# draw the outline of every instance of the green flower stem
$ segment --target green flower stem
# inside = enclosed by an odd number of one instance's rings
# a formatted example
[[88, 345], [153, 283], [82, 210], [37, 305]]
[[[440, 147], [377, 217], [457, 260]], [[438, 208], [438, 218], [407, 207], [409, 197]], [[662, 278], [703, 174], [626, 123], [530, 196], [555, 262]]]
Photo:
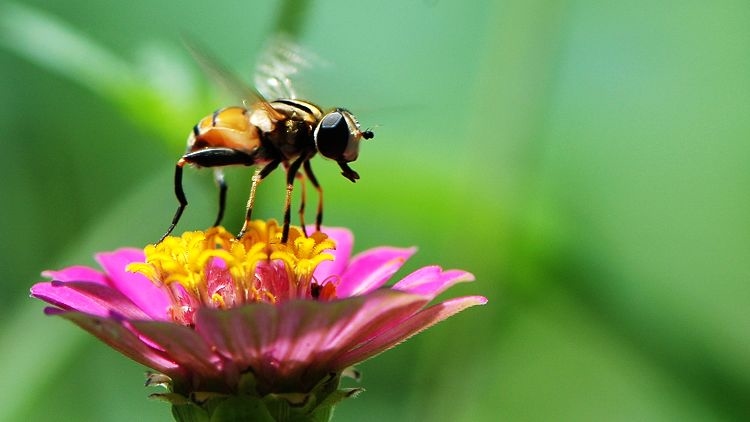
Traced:
[[274, 25], [274, 33], [286, 33], [293, 39], [298, 39], [300, 35], [303, 31], [307, 20], [308, 13], [310, 9], [310, 0], [284, 0], [279, 9], [276, 21]]

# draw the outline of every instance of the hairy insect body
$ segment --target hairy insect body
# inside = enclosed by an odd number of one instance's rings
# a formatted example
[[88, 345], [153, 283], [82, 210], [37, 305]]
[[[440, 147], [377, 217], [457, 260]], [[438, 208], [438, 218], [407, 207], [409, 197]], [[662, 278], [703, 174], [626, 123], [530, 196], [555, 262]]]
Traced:
[[[301, 177], [300, 168], [319, 192], [319, 199], [316, 226], [319, 231], [322, 219], [322, 190], [313, 173], [309, 161], [318, 152], [325, 157], [336, 161], [342, 170], [342, 175], [354, 182], [360, 177], [347, 163], [357, 160], [360, 138], [371, 139], [374, 135], [370, 130], [362, 131], [356, 118], [347, 110], [338, 108], [324, 114], [320, 107], [308, 102], [294, 99], [280, 99], [269, 103], [261, 98], [250, 107], [233, 106], [220, 109], [200, 120], [188, 137], [186, 154], [178, 160], [175, 172], [175, 192], [179, 205], [169, 228], [160, 241], [170, 234], [179, 220], [187, 204], [187, 200], [182, 189], [182, 169], [187, 164], [202, 167], [212, 167], [219, 168], [231, 165], [258, 166], [252, 181], [245, 222], [239, 236], [243, 235], [249, 224], [257, 185], [281, 163], [287, 171], [287, 192], [284, 210], [284, 223], [282, 242], [286, 242], [290, 223], [291, 194], [295, 178]], [[215, 225], [220, 224], [224, 211], [227, 188], [222, 173], [217, 169], [216, 179], [220, 189], [219, 212]], [[300, 209], [300, 219], [303, 220], [304, 202]]]

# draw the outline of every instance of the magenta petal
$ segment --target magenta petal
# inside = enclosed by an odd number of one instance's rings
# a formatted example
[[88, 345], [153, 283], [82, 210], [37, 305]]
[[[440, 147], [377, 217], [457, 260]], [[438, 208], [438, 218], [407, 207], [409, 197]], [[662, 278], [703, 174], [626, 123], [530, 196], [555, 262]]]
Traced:
[[342, 298], [365, 294], [382, 286], [403, 264], [408, 258], [416, 252], [416, 248], [404, 248], [380, 247], [366, 251], [355, 256], [341, 277], [341, 281], [336, 290], [338, 297]]
[[347, 364], [342, 365], [340, 361], [341, 356], [346, 354], [385, 332], [389, 331], [396, 327], [416, 313], [428, 303], [429, 299], [423, 296], [410, 294], [389, 289], [382, 289], [363, 296], [357, 296], [346, 300], [352, 300], [356, 298], [364, 298], [364, 303], [350, 319], [344, 322], [346, 327], [338, 334], [337, 339], [342, 347], [338, 348], [330, 363], [326, 363], [330, 368], [342, 369], [351, 365]]
[[151, 317], [162, 320], [168, 319], [167, 314], [169, 303], [168, 297], [162, 290], [141, 274], [127, 272], [126, 268], [128, 264], [135, 262], [144, 262], [145, 258], [142, 250], [130, 248], [123, 248], [113, 252], [101, 253], [96, 255], [97, 260], [109, 276], [113, 286], [120, 291]]
[[384, 332], [380, 335], [354, 348], [340, 358], [340, 364], [346, 367], [368, 359], [384, 351], [389, 349], [435, 324], [469, 307], [486, 304], [487, 299], [481, 296], [469, 296], [449, 300], [445, 302], [437, 304], [417, 313], [413, 316], [392, 329]]
[[[313, 317], [307, 323], [317, 326], [318, 322], [326, 317], [326, 313], [315, 312], [318, 303], [310, 301], [300, 302], [296, 301], [277, 306], [261, 303], [223, 311], [203, 309], [196, 315], [196, 330], [216, 347], [217, 352], [235, 363], [240, 371], [251, 371], [256, 377], [259, 391], [304, 391], [326, 373], [312, 367], [312, 355], [321, 340], [304, 335], [311, 325], [291, 326], [304, 319], [301, 315]], [[299, 317], [294, 318], [294, 322], [286, 321], [282, 308], [292, 304], [296, 307], [308, 309], [298, 309]], [[298, 342], [303, 337], [305, 342], [298, 349], [294, 350]], [[313, 382], [302, 377], [313, 377]], [[298, 329], [302, 332], [290, 332]]]
[[176, 362], [181, 366], [202, 377], [209, 379], [220, 377], [222, 369], [221, 363], [203, 338], [190, 328], [170, 322], [154, 321], [130, 321], [133, 327], [141, 334], [160, 347]]
[[91, 268], [83, 266], [74, 266], [59, 270], [49, 270], [42, 272], [42, 275], [53, 280], [66, 282], [69, 281], [86, 281], [106, 285], [107, 281], [106, 276], [100, 272]]
[[200, 310], [196, 319], [196, 330], [215, 346], [219, 353], [236, 362], [240, 368], [250, 367], [261, 382], [268, 384], [289, 382], [298, 384], [284, 386], [292, 388], [308, 388], [328, 372], [342, 370], [336, 364], [336, 357], [349, 349], [363, 330], [377, 329], [394, 318], [403, 319], [420, 309], [426, 302], [426, 298], [383, 289], [370, 295], [329, 302], [303, 301], [290, 301], [279, 305], [255, 304], [225, 311]]
[[243, 367], [256, 363], [270, 346], [276, 341], [276, 324], [278, 319], [276, 306], [264, 302], [226, 310], [219, 310], [203, 308], [197, 312], [195, 330], [211, 344], [215, 346], [218, 352], [236, 362], [238, 366]]
[[413, 272], [397, 283], [391, 288], [415, 294], [421, 294], [433, 298], [455, 284], [461, 282], [474, 281], [474, 276], [470, 273], [459, 270], [453, 270], [443, 271], [439, 266], [428, 266]]
[[109, 312], [109, 307], [86, 295], [72, 289], [66, 288], [64, 284], [54, 284], [50, 282], [41, 282], [32, 286], [31, 291], [31, 296], [42, 300], [60, 308], [67, 310], [76, 310], [88, 314], [106, 317]]
[[402, 315], [411, 315], [426, 304], [426, 300], [422, 297], [400, 293], [390, 290], [384, 290], [364, 296], [329, 302], [295, 301], [282, 304], [280, 310], [279, 339], [281, 343], [279, 349], [279, 357], [295, 361], [319, 364], [326, 360], [326, 356], [330, 356], [351, 345], [352, 341], [363, 332], [377, 331], [380, 326], [387, 325]]
[[164, 357], [162, 353], [146, 345], [132, 332], [121, 324], [121, 322], [113, 318], [104, 318], [77, 312], [65, 312], [59, 311], [48, 311], [48, 313], [56, 314], [71, 321], [95, 336], [114, 349], [133, 360], [144, 365], [173, 377], [179, 377], [182, 373], [174, 362]]
[[336, 244], [336, 249], [329, 251], [334, 257], [334, 261], [323, 261], [317, 267], [314, 273], [314, 278], [321, 282], [333, 275], [341, 275], [344, 271], [349, 262], [352, 251], [353, 243], [353, 235], [348, 229], [340, 228], [332, 228], [324, 227], [323, 230]]
[[132, 319], [148, 319], [147, 315], [120, 292], [107, 285], [102, 285], [90, 282], [65, 282], [53, 281], [49, 283], [39, 283], [31, 288], [32, 295], [64, 309], [80, 311], [100, 316], [107, 316], [111, 311]]

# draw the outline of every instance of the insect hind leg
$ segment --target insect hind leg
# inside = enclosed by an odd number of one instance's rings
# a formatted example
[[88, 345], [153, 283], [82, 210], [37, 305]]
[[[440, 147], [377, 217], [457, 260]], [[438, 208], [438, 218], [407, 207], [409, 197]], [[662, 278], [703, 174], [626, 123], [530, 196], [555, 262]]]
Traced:
[[[182, 187], [182, 183], [183, 167], [189, 163], [201, 167], [218, 167], [236, 164], [251, 165], [255, 163], [255, 156], [229, 148], [209, 148], [187, 153], [177, 162], [174, 179], [174, 184], [175, 194], [179, 203], [177, 210], [167, 231], [158, 241], [159, 244], [172, 232], [179, 221], [188, 203]], [[226, 185], [220, 182], [220, 204], [219, 217], [216, 221], [220, 221], [223, 214], [224, 204], [226, 193]]]
[[182, 185], [182, 180], [183, 168], [186, 162], [184, 159], [180, 159], [175, 167], [174, 182], [175, 195], [178, 200], [179, 204], [171, 223], [164, 235], [158, 240], [157, 244], [161, 243], [166, 237], [170, 235], [176, 226], [188, 204]]

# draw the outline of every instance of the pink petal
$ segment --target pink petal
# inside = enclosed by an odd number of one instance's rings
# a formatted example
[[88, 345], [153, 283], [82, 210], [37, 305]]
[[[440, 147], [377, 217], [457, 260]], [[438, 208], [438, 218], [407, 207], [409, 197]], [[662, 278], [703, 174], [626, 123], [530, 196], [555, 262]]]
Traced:
[[381, 290], [370, 295], [329, 302], [303, 301], [290, 301], [280, 305], [254, 304], [226, 311], [202, 310], [197, 314], [196, 329], [209, 343], [214, 345], [219, 353], [236, 362], [241, 368], [251, 367], [256, 376], [267, 383], [290, 382], [299, 384], [290, 387], [308, 387], [328, 372], [344, 369], [333, 366], [335, 357], [349, 349], [361, 332], [389, 324], [393, 318], [404, 319], [426, 305], [426, 298], [389, 290]]
[[425, 299], [418, 296], [403, 294], [396, 294], [392, 291], [385, 290], [365, 296], [330, 302], [297, 301], [282, 305], [279, 316], [281, 323], [278, 327], [279, 338], [278, 350], [280, 358], [292, 361], [312, 362], [319, 364], [329, 356], [349, 346], [353, 340], [363, 332], [377, 331], [381, 326], [387, 326], [393, 321], [415, 312], [426, 304]]
[[[363, 298], [365, 302], [350, 319], [341, 322], [345, 326], [335, 338], [340, 347], [333, 349], [330, 357], [322, 362], [326, 367], [340, 370], [351, 365], [341, 366], [339, 362], [341, 355], [346, 353], [373, 338], [396, 327], [416, 313], [428, 303], [429, 299], [423, 296], [415, 295], [388, 289], [382, 289], [363, 296], [346, 299], [348, 301], [357, 298]], [[320, 360], [325, 358], [320, 356]]]
[[443, 271], [439, 266], [429, 266], [420, 269], [408, 275], [391, 288], [415, 294], [425, 295], [433, 298], [455, 284], [461, 282], [474, 281], [474, 276], [470, 273], [459, 270], [453, 270]]
[[122, 325], [121, 321], [114, 318], [101, 317], [77, 312], [66, 312], [53, 308], [46, 308], [46, 313], [52, 315], [58, 315], [69, 320], [95, 336], [114, 349], [133, 360], [144, 365], [173, 377], [181, 377], [180, 368], [172, 361], [164, 357], [160, 352], [149, 347], [145, 344], [132, 332]]
[[323, 227], [322, 231], [326, 233], [336, 244], [336, 249], [328, 252], [335, 256], [333, 261], [325, 261], [319, 264], [315, 271], [314, 276], [320, 283], [331, 276], [340, 276], [344, 271], [349, 262], [351, 256], [353, 244], [353, 234], [347, 229], [341, 228]]
[[469, 296], [467, 297], [455, 298], [428, 308], [416, 314], [393, 329], [389, 330], [344, 354], [339, 361], [339, 366], [347, 367], [370, 358], [382, 352], [391, 348], [418, 333], [443, 320], [469, 307], [486, 303], [487, 299], [481, 296]]
[[145, 258], [142, 250], [131, 248], [123, 248], [113, 252], [101, 253], [96, 255], [97, 260], [110, 278], [112, 285], [131, 300], [152, 318], [163, 320], [168, 319], [167, 313], [169, 302], [167, 294], [141, 274], [126, 272], [127, 265], [134, 262], [144, 262]]
[[53, 280], [66, 282], [67, 281], [85, 281], [105, 285], [107, 284], [106, 276], [100, 272], [91, 268], [83, 266], [74, 266], [59, 270], [48, 270], [43, 272], [42, 275]]
[[205, 379], [221, 378], [221, 363], [203, 338], [192, 329], [175, 323], [158, 321], [130, 321], [134, 329], [164, 350], [168, 356], [182, 367]]
[[197, 312], [195, 321], [196, 325], [195, 330], [211, 344], [216, 347], [218, 353], [230, 358], [242, 367], [246, 366], [260, 358], [264, 354], [264, 349], [276, 341], [276, 326], [278, 319], [276, 306], [264, 302], [226, 310], [218, 310], [203, 308]]
[[88, 282], [79, 282], [75, 281], [67, 282], [54, 281], [47, 283], [39, 283], [33, 286], [31, 290], [32, 296], [39, 298], [64, 309], [84, 312], [99, 316], [108, 316], [112, 311], [129, 318], [138, 319], [148, 319], [147, 315], [120, 292], [109, 286]]
[[354, 257], [342, 276], [336, 291], [339, 298], [366, 294], [382, 286], [403, 264], [408, 258], [416, 252], [416, 248], [405, 248], [379, 247], [361, 253]]
[[41, 282], [32, 286], [31, 291], [31, 296], [42, 300], [60, 308], [67, 310], [76, 310], [88, 314], [100, 316], [107, 316], [109, 312], [109, 307], [81, 293], [71, 289], [65, 288], [64, 284], [62, 285], [54, 285], [50, 282]]

